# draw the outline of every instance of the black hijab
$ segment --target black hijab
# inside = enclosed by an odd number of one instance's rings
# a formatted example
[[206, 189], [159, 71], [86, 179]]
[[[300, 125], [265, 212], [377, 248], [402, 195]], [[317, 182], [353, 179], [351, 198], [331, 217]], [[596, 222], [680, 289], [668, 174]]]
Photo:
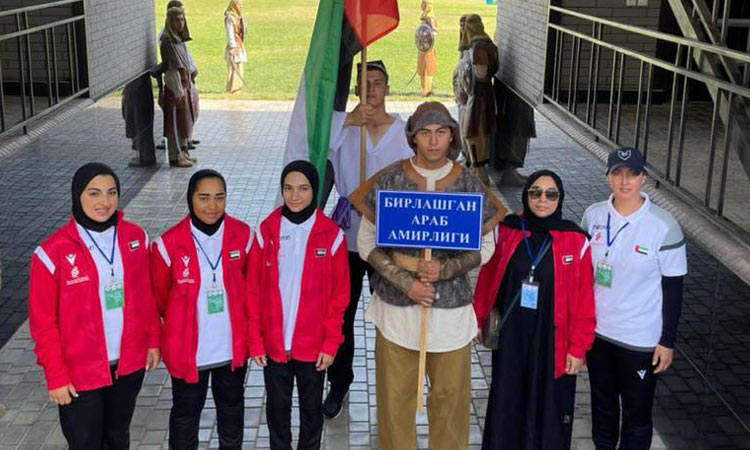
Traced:
[[72, 200], [72, 213], [77, 223], [89, 230], [97, 232], [101, 232], [117, 224], [117, 212], [113, 213], [111, 217], [104, 222], [99, 222], [92, 219], [84, 213], [81, 203], [81, 196], [92, 179], [100, 175], [109, 175], [114, 178], [119, 198], [121, 192], [119, 179], [113, 170], [108, 166], [102, 163], [95, 162], [86, 164], [78, 169], [74, 174], [71, 186]]
[[192, 224], [202, 232], [209, 236], [213, 235], [219, 228], [223, 222], [224, 214], [213, 224], [208, 224], [200, 220], [195, 214], [192, 201], [198, 184], [200, 181], [206, 178], [215, 178], [220, 180], [226, 193], [226, 183], [224, 177], [217, 171], [210, 169], [203, 169], [194, 173], [189, 180], [187, 195], [187, 201]]
[[310, 184], [313, 191], [313, 195], [312, 200], [309, 205], [302, 210], [296, 213], [292, 211], [284, 204], [282, 207], [282, 215], [294, 224], [301, 224], [316, 212], [316, 200], [318, 195], [319, 183], [318, 174], [316, 169], [310, 162], [302, 160], [297, 160], [288, 164], [283, 170], [281, 176], [281, 186], [283, 191], [284, 180], [289, 173], [294, 172], [300, 172], [305, 176]]
[[[528, 178], [522, 192], [523, 212], [522, 217], [516, 214], [509, 215], [504, 219], [503, 224], [509, 227], [521, 230], [523, 221], [526, 229], [531, 232], [566, 231], [570, 231], [582, 233], [588, 237], [588, 233], [582, 229], [574, 222], [562, 218], [562, 210], [564, 198], [564, 187], [561, 179], [555, 172], [548, 170], [540, 170], [531, 174]], [[529, 206], [528, 199], [528, 192], [531, 186], [542, 176], [547, 176], [553, 179], [560, 194], [556, 210], [549, 216], [543, 219], [534, 215]]]

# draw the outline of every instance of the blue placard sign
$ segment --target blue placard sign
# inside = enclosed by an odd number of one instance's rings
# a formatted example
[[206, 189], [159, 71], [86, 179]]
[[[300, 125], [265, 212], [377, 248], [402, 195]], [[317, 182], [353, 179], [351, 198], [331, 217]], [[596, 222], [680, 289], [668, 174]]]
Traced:
[[376, 245], [383, 247], [401, 247], [480, 251], [481, 245], [482, 210], [483, 200], [482, 194], [466, 193], [449, 193], [402, 191], [378, 191], [376, 209]]

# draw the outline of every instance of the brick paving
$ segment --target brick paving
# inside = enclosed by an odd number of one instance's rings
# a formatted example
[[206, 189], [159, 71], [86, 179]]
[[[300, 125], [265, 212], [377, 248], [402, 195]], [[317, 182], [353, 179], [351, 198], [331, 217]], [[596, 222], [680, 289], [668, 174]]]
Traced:
[[[132, 157], [116, 99], [104, 99], [23, 149], [0, 159], [0, 251], [3, 261], [3, 286], [0, 295], [0, 345], [7, 343], [0, 353], [0, 449], [63, 449], [66, 445], [59, 428], [56, 408], [46, 403], [46, 389], [39, 368], [35, 365], [26, 320], [26, 297], [29, 255], [43, 238], [67, 220], [69, 212], [69, 182], [75, 167], [94, 159], [111, 165], [121, 178], [126, 216], [142, 225], [154, 237], [187, 213], [185, 190], [191, 170], [129, 168], [126, 161]], [[713, 387], [746, 423], [750, 422], [750, 333], [748, 329], [750, 289], [695, 246], [689, 245], [690, 274], [686, 282], [686, 301], [675, 367], [659, 384], [653, 449], [750, 448], [750, 435], [709, 386]], [[291, 102], [242, 102], [204, 101], [195, 136], [203, 141], [194, 155], [200, 159], [197, 168], [212, 167], [222, 172], [228, 180], [228, 212], [254, 226], [274, 207]], [[525, 171], [546, 167], [559, 171], [566, 184], [566, 217], [577, 220], [589, 204], [607, 197], [602, 165], [541, 116], [538, 120], [539, 139], [534, 140]], [[356, 324], [355, 381], [346, 414], [326, 423], [324, 438], [325, 449], [358, 449], [377, 448], [374, 382], [374, 328], [362, 320], [368, 297], [361, 306]], [[163, 367], [147, 375], [132, 424], [133, 449], [165, 449], [171, 394], [170, 380]], [[268, 430], [265, 424], [262, 372], [255, 366], [248, 372], [245, 419], [245, 448], [268, 448]], [[471, 449], [479, 449], [490, 379], [491, 353], [476, 347], [472, 354]], [[587, 375], [579, 376], [573, 448], [591, 449], [590, 414]], [[218, 448], [214, 408], [210, 393], [200, 426], [200, 448]], [[426, 413], [418, 416], [418, 448], [426, 448], [428, 427]], [[513, 207], [519, 207], [519, 189], [502, 189]], [[392, 110], [405, 115], [412, 111], [416, 103], [396, 103]], [[293, 414], [294, 433], [298, 432], [298, 414]]]

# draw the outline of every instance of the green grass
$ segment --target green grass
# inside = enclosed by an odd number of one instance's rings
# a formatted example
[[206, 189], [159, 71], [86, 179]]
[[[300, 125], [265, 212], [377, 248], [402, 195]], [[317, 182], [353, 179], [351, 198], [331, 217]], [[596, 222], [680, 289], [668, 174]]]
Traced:
[[[245, 79], [247, 83], [243, 92], [233, 95], [224, 94], [226, 67], [223, 58], [225, 43], [222, 15], [229, 0], [183, 0], [186, 6], [186, 17], [193, 41], [188, 44], [199, 71], [197, 86], [203, 98], [274, 99], [293, 99], [296, 95], [308, 48], [318, 4], [316, 0], [244, 0], [244, 13], [248, 26], [248, 35], [245, 42], [249, 60], [245, 68]], [[407, 87], [407, 83], [415, 71], [417, 55], [413, 40], [413, 34], [420, 17], [420, 0], [401, 0], [399, 4], [401, 19], [398, 28], [368, 48], [368, 60], [382, 59], [388, 65], [392, 100], [419, 100], [419, 80], [417, 76]], [[483, 17], [488, 34], [494, 37], [496, 6], [487, 6], [484, 0], [435, 0], [435, 9], [439, 27], [437, 38], [438, 71], [434, 80], [434, 90], [437, 98], [452, 98], [451, 75], [458, 56], [458, 19], [464, 13], [478, 13]], [[157, 31], [163, 27], [167, 0], [155, 0]]]

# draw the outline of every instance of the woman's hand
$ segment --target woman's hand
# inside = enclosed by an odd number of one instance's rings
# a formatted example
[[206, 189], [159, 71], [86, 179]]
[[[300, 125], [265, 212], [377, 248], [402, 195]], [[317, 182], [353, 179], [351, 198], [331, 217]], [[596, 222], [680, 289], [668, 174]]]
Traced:
[[658, 374], [662, 373], [668, 369], [671, 365], [673, 360], [673, 356], [674, 350], [661, 345], [657, 345], [654, 352], [652, 360], [652, 364], [655, 368], [654, 370], [654, 374]]
[[266, 367], [267, 365], [267, 357], [266, 353], [256, 357], [251, 358], [253, 362], [260, 367]]
[[571, 375], [577, 375], [580, 371], [583, 365], [583, 360], [575, 357], [570, 354], [567, 354], [566, 359], [566, 363], [565, 370], [566, 374]]
[[483, 337], [482, 333], [482, 329], [480, 328], [477, 333], [477, 334], [474, 339], [473, 338], [474, 343], [478, 344], [482, 343], [482, 339]]
[[334, 360], [334, 356], [320, 352], [316, 364], [316, 371], [324, 371], [332, 364]]
[[59, 405], [67, 405], [71, 403], [73, 398], [77, 398], [78, 396], [77, 392], [72, 384], [68, 384], [62, 387], [48, 391], [48, 397], [50, 402]]
[[147, 361], [145, 369], [147, 371], [152, 371], [156, 369], [159, 363], [160, 359], [160, 350], [157, 348], [152, 348], [147, 350]]

